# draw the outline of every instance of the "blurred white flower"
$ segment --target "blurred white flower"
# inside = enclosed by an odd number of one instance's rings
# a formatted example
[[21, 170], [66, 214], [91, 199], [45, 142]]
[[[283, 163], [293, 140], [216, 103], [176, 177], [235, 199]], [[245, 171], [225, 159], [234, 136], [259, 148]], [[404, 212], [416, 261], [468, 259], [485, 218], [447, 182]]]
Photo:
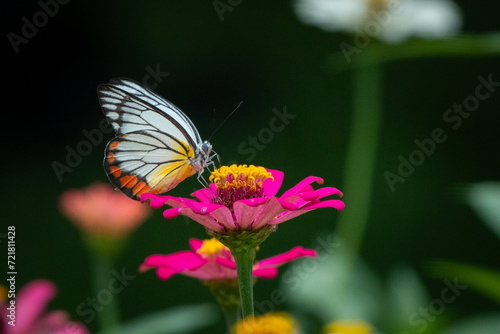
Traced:
[[363, 33], [389, 43], [396, 43], [401, 42], [413, 36], [423, 38], [442, 38], [457, 33], [461, 27], [462, 21], [460, 10], [457, 5], [450, 0], [295, 0], [295, 7], [297, 15], [304, 23], [318, 26], [327, 31], [346, 31], [352, 33]]

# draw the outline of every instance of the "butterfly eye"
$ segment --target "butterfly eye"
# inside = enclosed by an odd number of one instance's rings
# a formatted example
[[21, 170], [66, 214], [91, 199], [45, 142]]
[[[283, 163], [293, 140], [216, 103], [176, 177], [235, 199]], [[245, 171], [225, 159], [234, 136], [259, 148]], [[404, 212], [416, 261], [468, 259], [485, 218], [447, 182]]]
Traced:
[[212, 145], [207, 141], [204, 141], [201, 146], [201, 152], [206, 155], [209, 155], [212, 149]]

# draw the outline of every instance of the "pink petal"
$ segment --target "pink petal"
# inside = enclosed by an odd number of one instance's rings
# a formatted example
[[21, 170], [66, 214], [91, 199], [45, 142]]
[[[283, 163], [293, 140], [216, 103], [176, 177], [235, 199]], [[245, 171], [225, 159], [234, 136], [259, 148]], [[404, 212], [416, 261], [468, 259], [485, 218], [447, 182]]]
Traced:
[[56, 327], [61, 325], [68, 321], [69, 316], [68, 315], [65, 311], [56, 310], [48, 313], [44, 315], [42, 319], [40, 319], [39, 324], [43, 324], [44, 326], [51, 327]]
[[142, 272], [150, 268], [156, 268], [157, 275], [160, 279], [165, 280], [176, 274], [180, 273], [186, 270], [194, 270], [198, 269], [207, 263], [207, 261], [197, 254], [191, 251], [182, 251], [177, 253], [166, 255], [152, 255], [145, 259], [144, 263], [138, 269]]
[[316, 252], [311, 249], [305, 249], [302, 247], [295, 247], [289, 251], [263, 260], [258, 262], [257, 262], [255, 266], [260, 268], [269, 266], [276, 267], [301, 257], [309, 256], [312, 257], [316, 257]]
[[320, 194], [313, 190], [311, 191], [307, 191], [299, 193], [298, 194], [285, 197], [281, 197], [280, 200], [283, 206], [289, 210], [297, 210], [309, 203], [314, 201], [318, 201]]
[[243, 201], [236, 201], [233, 205], [235, 219], [240, 225], [242, 229], [246, 229], [253, 228], [253, 224], [257, 215], [262, 209], [261, 207], [250, 206], [246, 205]]
[[[193, 212], [192, 208], [184, 207], [178, 207], [165, 210], [163, 215], [166, 219], [170, 219], [177, 218], [180, 214], [188, 217], [204, 226], [205, 228], [219, 232], [224, 232], [224, 225], [218, 223], [212, 216], [205, 213], [200, 214]], [[211, 207], [211, 209], [218, 209], [226, 211], [227, 210], [229, 212], [217, 212], [212, 214], [217, 218], [222, 219], [223, 215], [225, 220], [222, 222], [226, 224], [226, 220], [229, 220], [226, 225], [229, 226], [233, 221], [230, 211], [226, 207], [223, 206]], [[201, 203], [197, 210], [198, 211], [204, 211]], [[206, 210], [207, 212], [210, 210]]]
[[179, 207], [188, 207], [193, 204], [196, 205], [201, 203], [192, 199], [179, 197], [165, 196], [163, 197], [168, 197], [166, 203], [168, 205], [174, 208]]
[[251, 200], [243, 200], [235, 202], [233, 206], [236, 221], [240, 222], [242, 229], [257, 229], [267, 224], [279, 214], [284, 211], [279, 201], [275, 196], [270, 198], [261, 198], [266, 200], [265, 204], [258, 206], [253, 206], [254, 203], [259, 201], [252, 202]]
[[89, 334], [89, 332], [86, 327], [82, 324], [77, 322], [66, 322], [63, 326], [55, 331], [52, 331], [49, 333], [54, 334]]
[[157, 276], [162, 280], [166, 280], [173, 276], [174, 275], [180, 273], [181, 271], [173, 269], [166, 267], [158, 267], [156, 271]]
[[239, 200], [234, 203], [243, 203], [248, 206], [255, 207], [261, 206], [262, 205], [266, 203], [269, 199], [269, 197], [261, 197], [257, 198], [254, 198]]
[[211, 230], [219, 232], [223, 232], [225, 231], [225, 227], [220, 223], [214, 219], [211, 215], [199, 214], [194, 213], [190, 208], [183, 208], [181, 212], [184, 215], [199, 223], [209, 230]]
[[292, 219], [301, 215], [310, 211], [305, 210], [295, 210], [293, 211], [287, 211], [278, 216], [277, 217], [276, 219], [269, 223], [272, 225], [276, 225]]
[[236, 223], [232, 213], [231, 212], [227, 207], [220, 205], [218, 205], [218, 208], [210, 213], [209, 216], [214, 220], [224, 227], [229, 230], [234, 229], [238, 227]]
[[167, 198], [149, 193], [143, 193], [141, 196], [141, 203], [144, 203], [146, 200], [151, 199], [151, 202], [149, 203], [151, 207], [156, 209], [162, 206], [163, 206], [167, 199]]
[[270, 223], [271, 225], [279, 224], [283, 222], [291, 219], [311, 211], [315, 209], [327, 207], [332, 207], [340, 211], [344, 209], [345, 205], [341, 200], [328, 200], [321, 202], [315, 203], [311, 205], [306, 206], [299, 210], [293, 211], [288, 211], [283, 213]]
[[307, 191], [305, 192], [299, 193], [298, 196], [303, 200], [308, 202], [309, 201], [313, 201], [317, 199], [320, 195], [318, 192], [314, 191]]
[[305, 206], [303, 209], [310, 210], [327, 207], [332, 207], [338, 210], [338, 211], [342, 211], [345, 207], [345, 203], [341, 200], [327, 200], [325, 201], [324, 201]]
[[142, 263], [139, 267], [138, 271], [141, 273], [145, 272], [151, 269], [153, 269], [156, 267], [148, 266], [147, 266], [143, 264]]
[[191, 251], [183, 251], [167, 255], [159, 255], [161, 254], [152, 255], [146, 258], [143, 264], [144, 266], [153, 267], [166, 267], [174, 269], [180, 271], [188, 269], [193, 270], [198, 268], [206, 263], [206, 260], [204, 259], [196, 253]]
[[207, 188], [203, 188], [196, 191], [191, 194], [191, 196], [195, 197], [201, 202], [206, 202], [210, 203], [213, 197], [215, 197], [216, 185], [212, 183], [212, 184], [208, 185], [210, 186], [210, 191], [207, 190]]
[[315, 182], [319, 184], [323, 184], [323, 179], [318, 177], [310, 176], [308, 177], [307, 177], [292, 188], [286, 191], [281, 197], [281, 198], [285, 198], [289, 196], [298, 194], [298, 193], [311, 190], [313, 188], [309, 185], [313, 182]]
[[202, 247], [203, 243], [203, 240], [192, 238], [190, 240], [189, 238], [189, 243], [192, 250], [195, 252]]
[[67, 313], [63, 311], [54, 311], [49, 313], [37, 322], [36, 327], [29, 333], [38, 333], [63, 334], [89, 334], [88, 330], [82, 324], [75, 322], [70, 322], [68, 319], [69, 317]]
[[172, 208], [164, 211], [163, 214], [164, 218], [169, 219], [173, 219], [178, 217], [181, 212], [182, 208]]
[[275, 268], [255, 268], [257, 269], [253, 269], [253, 275], [264, 279], [271, 279], [276, 277], [278, 273], [278, 270]]
[[56, 286], [49, 281], [43, 280], [34, 280], [24, 286], [19, 292], [17, 296], [16, 308], [18, 317], [16, 323], [16, 332], [21, 333], [30, 330], [32, 326], [40, 317], [43, 313], [49, 301], [53, 299], [56, 293]]
[[59, 311], [53, 311], [45, 315], [40, 319], [39, 318], [36, 325], [37, 331], [44, 331], [52, 333], [60, 333], [62, 329], [64, 329], [65, 325], [68, 321], [69, 316], [66, 312], [57, 310]]
[[274, 180], [270, 179], [266, 179], [263, 183], [262, 185], [264, 192], [264, 196], [268, 197], [275, 196], [279, 190], [282, 184], [284, 176], [284, 173], [280, 171], [277, 170], [265, 169], [272, 174]]
[[335, 194], [340, 196], [344, 195], [338, 189], [330, 187], [327, 187], [316, 190], [308, 190], [304, 192], [298, 193], [294, 195], [280, 197], [280, 201], [284, 207], [288, 210], [293, 211], [297, 210], [305, 205], [312, 204], [309, 202], [318, 202], [322, 198], [331, 195]]
[[301, 209], [299, 204], [300, 204], [302, 200], [297, 196], [290, 196], [284, 199], [280, 198], [278, 200], [280, 204], [285, 210], [294, 211]]
[[131, 200], [119, 191], [116, 191], [108, 184], [95, 183], [82, 189], [71, 189], [66, 191], [61, 195], [59, 203], [61, 211], [82, 231], [93, 235], [99, 235], [117, 238], [122, 238], [127, 235], [140, 225], [149, 214], [149, 208], [142, 204]]
[[190, 201], [186, 203], [187, 205], [194, 213], [199, 214], [208, 214], [224, 206], [218, 204], [214, 204], [205, 202]]
[[215, 262], [227, 268], [234, 270], [236, 270], [236, 263], [232, 260], [226, 258], [216, 257]]
[[325, 188], [321, 188], [315, 191], [320, 196], [317, 198], [321, 198], [332, 195], [339, 195], [339, 197], [343, 197], [343, 193], [339, 190], [337, 188], [329, 187], [323, 187]]
[[[149, 204], [151, 208], [157, 209], [161, 207], [165, 204], [166, 200], [167, 199], [162, 199], [158, 198], [160, 199], [155, 199], [150, 202]], [[141, 197], [142, 199], [142, 194]]]
[[228, 279], [232, 279], [237, 277], [236, 270], [227, 268], [213, 261], [214, 262], [209, 262], [205, 265], [197, 270], [191, 271], [184, 271], [182, 274], [186, 276], [193, 277], [197, 278], [201, 280], [215, 280]]

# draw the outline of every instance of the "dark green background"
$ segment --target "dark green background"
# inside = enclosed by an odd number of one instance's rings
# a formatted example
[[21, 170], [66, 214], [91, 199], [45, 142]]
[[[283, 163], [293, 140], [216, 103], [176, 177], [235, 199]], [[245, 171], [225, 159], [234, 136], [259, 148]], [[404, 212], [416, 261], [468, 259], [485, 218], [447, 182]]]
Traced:
[[[16, 225], [18, 287], [35, 278], [45, 278], [57, 283], [60, 292], [50, 307], [65, 309], [77, 320], [76, 307], [91, 294], [89, 260], [77, 231], [58, 211], [57, 199], [65, 190], [107, 180], [101, 165], [105, 143], [113, 136], [109, 134], [88, 156], [59, 182], [52, 167], [54, 160], [64, 164], [66, 145], [74, 149], [85, 138], [81, 131], [96, 129], [103, 117], [96, 95], [97, 85], [119, 75], [141, 81], [147, 73], [146, 67], [157, 67], [170, 74], [154, 89], [187, 112], [205, 140], [240, 101], [244, 101], [240, 108], [210, 140], [224, 162], [247, 163], [245, 155], [238, 152], [238, 145], [269, 125], [273, 107], [297, 115], [250, 163], [285, 171], [284, 190], [309, 175], [323, 176], [326, 185], [342, 189], [344, 161], [349, 134], [351, 105], [351, 71], [335, 74], [327, 72], [326, 57], [339, 50], [339, 43], [353, 41], [348, 35], [326, 33], [314, 27], [303, 25], [297, 18], [289, 1], [244, 1], [220, 21], [211, 1], [175, 1], [112, 2], [75, 0], [60, 6], [58, 13], [15, 55], [6, 36], [3, 41], [4, 66], [2, 160], [2, 234], [8, 225]], [[500, 91], [493, 94], [454, 132], [442, 120], [443, 112], [475, 91], [478, 75], [491, 75], [500, 82], [499, 57], [447, 58], [402, 61], [384, 65], [384, 114], [374, 182], [374, 199], [362, 256], [383, 278], [395, 264], [408, 263], [424, 278], [432, 296], [438, 296], [443, 283], [427, 276], [423, 265], [428, 259], [443, 258], [469, 262], [500, 269], [497, 258], [499, 242], [469, 208], [456, 202], [452, 187], [458, 183], [497, 180], [500, 161], [498, 136]], [[172, 306], [211, 300], [207, 289], [194, 279], [177, 277], [163, 283], [151, 272], [138, 275], [118, 297], [121, 303], [123, 318], [127, 319]], [[204, 238], [206, 234], [200, 224], [179, 219], [166, 222], [158, 209], [132, 236], [116, 267], [134, 275], [145, 256], [156, 253], [169, 253], [186, 249], [190, 237]], [[339, 215], [336, 211], [324, 209], [283, 224], [261, 247], [260, 257], [270, 256], [298, 245], [315, 247], [316, 236], [332, 232]], [[427, 138], [436, 127], [446, 128], [449, 137], [406, 181], [391, 192], [383, 176], [384, 171], [396, 171], [399, 155], [408, 156], [415, 148], [413, 140]], [[479, 34], [499, 29], [498, 18], [491, 1], [458, 1], [464, 15], [464, 32]], [[9, 32], [20, 33], [23, 15], [29, 18], [41, 8], [35, 1], [3, 1], [1, 7], [4, 36]], [[458, 315], [473, 314], [495, 308], [486, 298], [469, 290], [446, 311]], [[258, 282], [255, 297], [264, 299], [280, 280]], [[171, 193], [184, 197], [200, 185], [191, 177]], [[348, 210], [353, 210], [346, 192], [344, 199]], [[223, 332], [222, 319], [214, 332]], [[96, 328], [95, 321], [88, 325], [93, 332]]]

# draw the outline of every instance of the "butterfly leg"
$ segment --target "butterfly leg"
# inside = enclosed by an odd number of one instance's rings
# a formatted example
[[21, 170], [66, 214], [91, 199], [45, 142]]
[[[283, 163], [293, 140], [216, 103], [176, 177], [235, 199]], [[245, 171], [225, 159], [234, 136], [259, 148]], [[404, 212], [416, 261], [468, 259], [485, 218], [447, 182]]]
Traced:
[[205, 179], [203, 176], [203, 170], [200, 170], [198, 173], [197, 179], [203, 187], [208, 188], [209, 188], [209, 184]]
[[197, 178], [200, 183], [207, 191], [211, 200], [211, 202], [216, 203], [218, 202], [215, 195], [210, 187], [208, 182], [207, 182], [203, 176], [202, 170], [198, 173], [198, 177]]
[[214, 161], [213, 160], [214, 156], [215, 158], [216, 156], [220, 167], [221, 164], [219, 155], [215, 152], [213, 152], [213, 154], [209, 157], [208, 161], [209, 161], [206, 166], [207, 168], [212, 165], [213, 169], [211, 172], [215, 171], [216, 167], [216, 165]]
[[213, 154], [214, 153], [210, 158], [211, 161], [214, 157], [217, 157], [218, 163], [220, 167], [221, 164], [220, 157], [214, 150]]

